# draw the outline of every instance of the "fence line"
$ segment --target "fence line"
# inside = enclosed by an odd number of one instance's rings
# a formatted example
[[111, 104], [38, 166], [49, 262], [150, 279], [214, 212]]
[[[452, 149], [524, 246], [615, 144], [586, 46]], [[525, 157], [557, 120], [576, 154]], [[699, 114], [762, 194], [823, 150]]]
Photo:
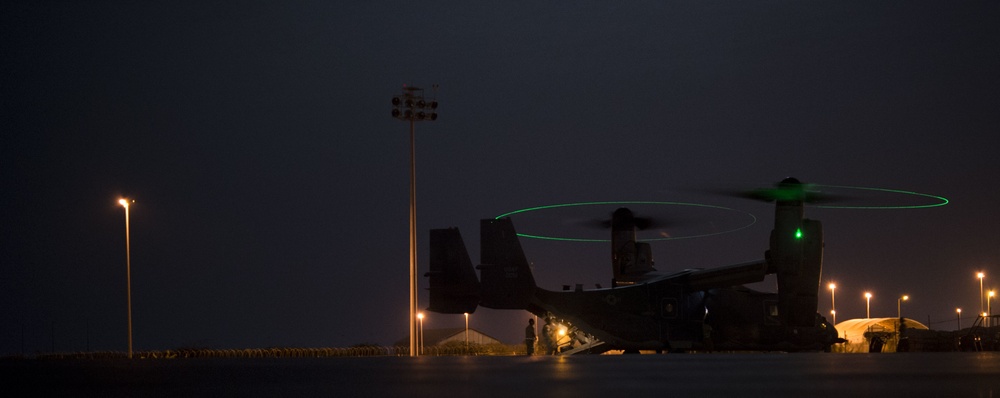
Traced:
[[[401, 346], [385, 346], [363, 345], [365, 346], [343, 347], [302, 348], [291, 347], [283, 348], [215, 349], [187, 348], [168, 350], [134, 351], [133, 357], [143, 359], [213, 358], [308, 358], [409, 356], [409, 347]], [[461, 345], [428, 346], [423, 348], [423, 356], [499, 355], [524, 355], [525, 347], [517, 345], [501, 345], [497, 344], [485, 345], [474, 344], [469, 346]], [[128, 357], [127, 353], [122, 351], [100, 351], [92, 352], [39, 353], [34, 355], [20, 355], [0, 357], [0, 359], [119, 359]]]

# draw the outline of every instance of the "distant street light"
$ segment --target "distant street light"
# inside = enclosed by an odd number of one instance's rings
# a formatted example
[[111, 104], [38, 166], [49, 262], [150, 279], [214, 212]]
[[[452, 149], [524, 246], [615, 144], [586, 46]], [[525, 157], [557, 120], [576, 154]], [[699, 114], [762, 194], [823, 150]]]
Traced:
[[424, 315], [422, 312], [417, 314], [417, 317], [419, 321], [419, 352], [422, 356], [424, 347], [423, 324]]
[[831, 291], [831, 313], [833, 316], [833, 324], [836, 325], [836, 321], [835, 300], [835, 291], [836, 287], [835, 283], [831, 283], [829, 284], [829, 288]]
[[872, 295], [869, 291], [864, 294], [866, 298], [866, 319], [870, 319], [870, 301], [872, 297]]
[[128, 331], [128, 358], [132, 360], [133, 354], [132, 320], [131, 289], [130, 260], [130, 243], [129, 220], [129, 201], [122, 197], [118, 202], [124, 208], [125, 216], [126, 247], [127, 263], [127, 291]]
[[987, 297], [987, 311], [988, 315], [992, 315], [991, 308], [991, 301], [994, 296], [995, 296], [995, 292], [991, 290], [991, 291], [988, 292]]
[[468, 351], [469, 341], [469, 313], [465, 312], [467, 313], [464, 313], [465, 319], [465, 339], [466, 351]]
[[[995, 292], [991, 290], [991, 291], [988, 292], [987, 299], [987, 316], [991, 317], [992, 316], [991, 307], [991, 301], [994, 296], [995, 296]], [[992, 318], [989, 318], [989, 326], [992, 326]]]
[[897, 317], [901, 319], [902, 318], [901, 313], [901, 302], [903, 301], [907, 301], [909, 297], [908, 295], [904, 295], [897, 299]]
[[984, 272], [979, 272], [978, 271], [977, 276], [980, 282], [980, 293], [979, 298], [978, 300], [981, 308], [980, 309], [980, 313], [984, 313], [984, 307], [983, 302], [984, 298], [983, 289], [983, 280], [985, 276]]
[[956, 310], [957, 314], [957, 321], [958, 329], [956, 330], [961, 330], [961, 312], [962, 312], [961, 308], [957, 308]]
[[417, 310], [417, 259], [416, 248], [417, 244], [416, 231], [416, 192], [415, 169], [415, 150], [414, 127], [415, 122], [426, 120], [433, 121], [437, 119], [436, 109], [438, 105], [435, 99], [425, 100], [422, 89], [415, 87], [409, 87], [403, 86], [403, 93], [392, 98], [392, 116], [400, 120], [409, 121], [410, 129], [410, 189], [409, 212], [409, 246], [410, 302], [409, 306], [410, 356], [416, 356], [415, 321], [415, 314]]

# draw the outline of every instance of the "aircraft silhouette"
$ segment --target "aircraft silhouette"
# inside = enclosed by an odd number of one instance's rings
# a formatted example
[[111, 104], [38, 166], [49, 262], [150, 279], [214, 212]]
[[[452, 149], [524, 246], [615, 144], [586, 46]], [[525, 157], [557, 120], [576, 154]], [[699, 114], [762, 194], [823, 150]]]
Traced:
[[[431, 230], [429, 276], [430, 311], [454, 314], [473, 313], [478, 306], [496, 309], [526, 310], [540, 317], [552, 317], [593, 338], [588, 343], [588, 352], [653, 350], [680, 352], [692, 350], [748, 351], [828, 351], [831, 345], [841, 341], [833, 325], [817, 312], [824, 244], [821, 222], [804, 218], [804, 205], [824, 199], [795, 178], [787, 178], [771, 189], [757, 190], [743, 196], [775, 202], [774, 225], [763, 260], [708, 269], [691, 269], [670, 273], [658, 273], [652, 266], [652, 256], [648, 243], [636, 242], [637, 220], [629, 209], [619, 208], [612, 216], [612, 265], [614, 278], [611, 287], [585, 290], [579, 285], [573, 291], [552, 291], [537, 287], [510, 218], [481, 220], [481, 262], [474, 270], [458, 228]], [[769, 274], [776, 274], [777, 293], [755, 291], [742, 285], [761, 281]]]

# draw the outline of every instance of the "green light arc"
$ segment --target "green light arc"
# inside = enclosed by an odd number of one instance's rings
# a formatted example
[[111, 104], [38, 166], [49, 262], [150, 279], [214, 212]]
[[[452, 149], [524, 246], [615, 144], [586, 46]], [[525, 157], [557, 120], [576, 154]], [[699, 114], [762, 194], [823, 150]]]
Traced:
[[822, 184], [813, 184], [813, 186], [820, 187], [824, 187], [837, 189], [860, 190], [883, 192], [931, 198], [940, 202], [923, 205], [882, 206], [849, 206], [827, 205], [815, 205], [810, 207], [829, 209], [845, 209], [868, 210], [886, 210], [909, 209], [931, 208], [943, 206], [950, 203], [949, 199], [939, 196], [909, 191], [881, 188], [862, 187], [852, 186], [824, 185]]
[[[636, 204], [647, 205], [682, 206], [688, 206], [724, 210], [742, 213], [750, 217], [750, 222], [740, 227], [724, 231], [694, 235], [646, 239], [638, 239], [638, 241], [646, 242], [690, 239], [720, 235], [737, 231], [748, 228], [757, 222], [757, 217], [748, 212], [727, 207], [697, 203], [652, 201], [594, 201], [592, 202], [584, 202], [557, 204], [525, 208], [505, 213], [494, 217], [497, 219], [523, 213], [558, 208], [588, 206], [619, 205], [632, 205]], [[610, 239], [571, 238], [517, 233], [517, 236], [527, 238], [556, 241], [577, 242], [610, 242]]]

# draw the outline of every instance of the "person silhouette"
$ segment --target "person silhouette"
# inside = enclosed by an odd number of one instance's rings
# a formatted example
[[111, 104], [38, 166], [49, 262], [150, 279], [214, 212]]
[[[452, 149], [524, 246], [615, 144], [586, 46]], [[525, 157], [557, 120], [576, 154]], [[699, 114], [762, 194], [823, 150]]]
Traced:
[[557, 351], [555, 328], [552, 324], [552, 319], [549, 317], [545, 317], [545, 324], [542, 329], [542, 334], [540, 337], [540, 342], [545, 355], [554, 355]]
[[535, 329], [535, 320], [529, 317], [528, 324], [525, 329], [525, 338], [526, 352], [528, 356], [533, 355], [534, 351], [534, 347], [537, 340]]

